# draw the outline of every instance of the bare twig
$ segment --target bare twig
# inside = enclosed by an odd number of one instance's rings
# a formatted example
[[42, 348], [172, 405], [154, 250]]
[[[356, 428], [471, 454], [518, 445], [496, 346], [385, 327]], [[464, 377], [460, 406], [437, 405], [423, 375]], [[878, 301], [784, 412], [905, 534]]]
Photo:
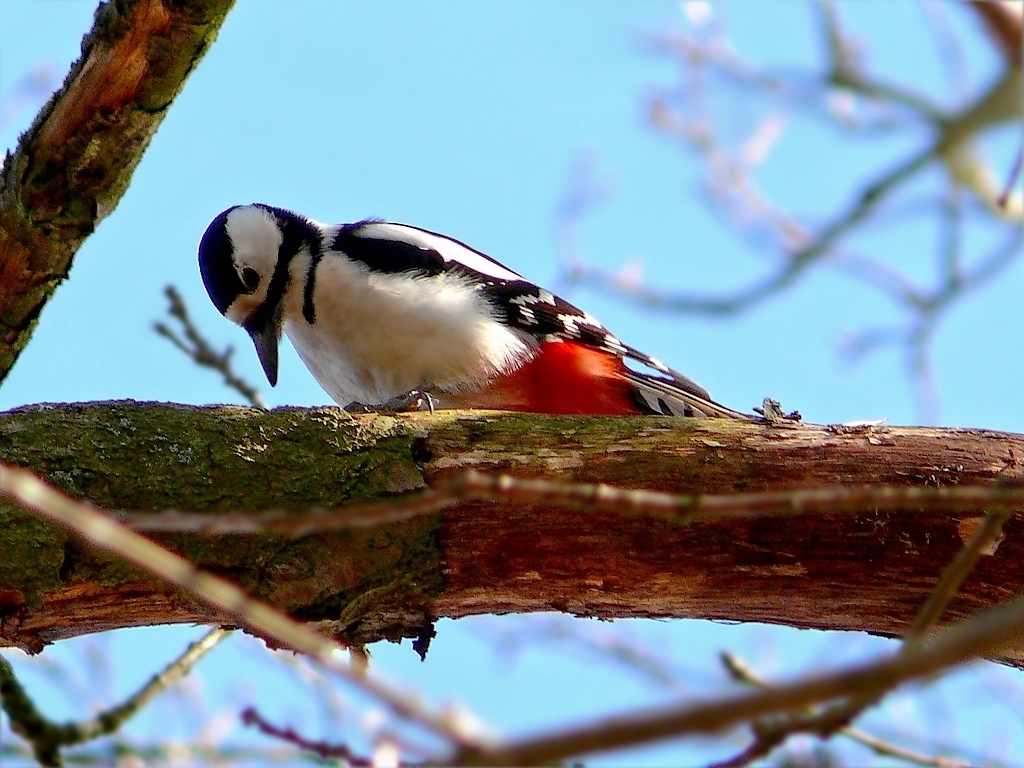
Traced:
[[[963, 545], [955, 558], [944, 571], [935, 587], [907, 630], [899, 653], [904, 655], [921, 646], [929, 633], [935, 628], [949, 604], [981, 557], [990, 552], [1010, 514], [1007, 510], [991, 511], [980, 521], [969, 540]], [[879, 700], [876, 696], [855, 696], [846, 702], [809, 718], [795, 726], [801, 730], [811, 731], [826, 735], [848, 724]]]
[[237, 534], [268, 532], [302, 536], [334, 530], [374, 527], [431, 514], [447, 506], [466, 500], [510, 501], [526, 505], [551, 504], [575, 506], [590, 510], [656, 517], [689, 524], [773, 515], [852, 513], [870, 509], [911, 512], [970, 513], [985, 509], [1013, 512], [1024, 509], [1024, 488], [996, 486], [920, 487], [835, 486], [826, 488], [718, 495], [679, 495], [643, 490], [621, 489], [604, 484], [576, 484], [484, 474], [472, 470], [437, 481], [434, 487], [382, 502], [359, 503], [333, 509], [315, 509], [307, 513], [276, 511], [260, 513], [240, 512], [211, 515], [176, 511], [121, 514], [120, 519], [135, 530]]
[[254, 708], [250, 707], [242, 711], [241, 718], [243, 724], [256, 727], [260, 732], [268, 736], [279, 739], [295, 746], [300, 749], [317, 755], [322, 760], [341, 760], [345, 765], [357, 768], [368, 768], [374, 764], [373, 760], [359, 755], [343, 744], [332, 744], [321, 741], [312, 741], [307, 739], [293, 729], [276, 726], [264, 719]]
[[1000, 535], [1004, 524], [1011, 517], [1008, 511], [991, 512], [981, 519], [970, 540], [966, 542], [960, 551], [941, 576], [939, 582], [918, 614], [904, 636], [905, 644], [919, 643], [936, 626], [945, 610], [981, 557], [990, 552], [990, 548]]
[[505, 622], [497, 621], [476, 625], [482, 637], [494, 650], [495, 656], [505, 663], [512, 664], [516, 656], [527, 646], [542, 646], [549, 651], [555, 646], [567, 646], [565, 653], [575, 659], [579, 658], [581, 652], [593, 657], [605, 666], [614, 665], [633, 677], [663, 688], [679, 689], [683, 684], [678, 672], [673, 666], [666, 648], [657, 650], [638, 639], [623, 636], [623, 626], [580, 622], [569, 616], [553, 615], [531, 616], [530, 620], [516, 622], [510, 629]]
[[1006, 209], [1010, 203], [1011, 196], [1021, 176], [1022, 168], [1024, 165], [1024, 145], [1023, 143], [1017, 154], [1006, 181], [1004, 189], [997, 200], [997, 205], [1002, 209]]
[[0, 697], [4, 710], [10, 719], [12, 730], [28, 740], [36, 758], [44, 766], [62, 765], [60, 748], [81, 744], [113, 733], [161, 693], [185, 677], [204, 656], [231, 633], [228, 629], [214, 628], [188, 648], [161, 672], [153, 677], [137, 692], [123, 703], [84, 722], [57, 724], [50, 721], [41, 714], [18, 682], [8, 661], [0, 656]]
[[[927, 755], [913, 751], [892, 743], [850, 726], [844, 726], [837, 732], [869, 748], [878, 755], [897, 758], [913, 764], [937, 768], [965, 768], [965, 763], [940, 757]], [[752, 754], [755, 758], [764, 756], [790, 736], [797, 733], [789, 722], [780, 721], [773, 727], [763, 725], [755, 728], [756, 740], [744, 754]], [[729, 652], [723, 652], [721, 657], [724, 665], [734, 679], [763, 690], [771, 688], [771, 684], [766, 681], [744, 660]], [[745, 765], [747, 762], [735, 762], [734, 765]], [[813, 715], [813, 710], [806, 710], [808, 715]], [[761, 751], [755, 753], [755, 747], [760, 747]]]
[[313, 657], [326, 668], [378, 700], [400, 716], [454, 744], [464, 747], [478, 747], [479, 743], [462, 733], [458, 722], [429, 708], [408, 692], [391, 687], [336, 660], [334, 654], [342, 649], [337, 644], [264, 602], [252, 598], [231, 582], [197, 568], [182, 557], [126, 528], [108, 513], [63, 494], [28, 472], [0, 465], [0, 492], [27, 508], [72, 531], [90, 543], [135, 565], [164, 582], [175, 586], [221, 616], [229, 617], [252, 632], [281, 646]]
[[753, 725], [758, 737], [740, 752], [732, 757], [712, 764], [707, 768], [743, 768], [755, 761], [768, 756], [771, 752], [785, 741], [789, 735], [777, 729], [767, 729], [757, 723]]
[[968, 98], [969, 93], [968, 70], [963, 46], [958, 36], [949, 10], [951, 6], [945, 4], [929, 2], [918, 4], [918, 9], [925, 21], [935, 44], [937, 57], [943, 67], [953, 101], [961, 102]]
[[755, 693], [723, 697], [710, 701], [632, 713], [484, 750], [458, 753], [453, 762], [492, 765], [537, 765], [579, 755], [618, 749], [671, 737], [700, 733], [713, 733], [735, 725], [853, 695], [877, 697], [903, 683], [929, 676], [979, 657], [991, 654], [1024, 637], [1024, 597], [995, 608], [944, 632], [926, 647], [914, 647], [883, 659]]
[[[936, 285], [917, 285], [907, 276], [847, 252], [851, 235], [881, 216], [883, 206], [899, 198], [923, 170], [942, 169], [949, 200], [965, 192], [983, 205], [993, 223], [1003, 220], [1017, 233], [1024, 215], [1020, 194], [1011, 195], [974, 148], [975, 140], [992, 127], [1020, 121], [1022, 110], [1020, 57], [1008, 56], [1006, 68], [976, 98], [948, 109], [909, 84], [890, 83], [867, 69], [863, 52], [842, 24], [837, 3], [815, 3], [826, 60], [820, 72], [790, 72], [770, 70], [744, 60], [730, 44], [723, 26], [661, 36], [656, 45], [678, 60], [684, 69], [681, 84], [654, 97], [649, 108], [654, 128], [694, 152], [703, 164], [706, 198], [712, 210], [725, 218], [731, 230], [743, 233], [760, 252], [770, 252], [776, 259], [766, 274], [722, 294], [682, 293], [644, 284], [633, 271], [627, 280], [616, 269], [604, 270], [581, 259], [575, 245], [564, 245], [566, 278], [619, 294], [648, 307], [679, 313], [731, 315], [746, 311], [796, 286], [812, 269], [826, 267], [850, 273], [894, 302], [907, 319], [896, 328], [859, 333], [849, 348], [862, 355], [889, 343], [904, 346], [907, 373], [926, 419], [935, 420], [938, 400], [928, 353], [935, 330], [946, 310], [982, 285], [984, 280], [949, 280], [941, 263], [951, 250], [960, 250], [962, 221], [957, 217], [952, 241], [947, 226], [949, 208], [943, 201], [927, 206], [943, 241]], [[753, 171], [768, 149], [751, 155], [748, 145], [771, 146], [758, 138], [769, 123], [781, 131], [794, 107], [860, 140], [873, 128], [920, 134], [922, 125], [933, 137], [887, 170], [871, 170], [874, 179], [853, 195], [853, 202], [814, 228], [807, 226], [805, 217], [779, 207], [759, 185]], [[730, 140], [717, 115], [717, 101], [738, 91], [746, 101], [759, 97], [766, 105], [750, 139]], [[1020, 14], [994, 3], [964, 3], [990, 26], [1001, 46], [1020, 51]], [[895, 112], [896, 117], [866, 122], [841, 105], [854, 103], [866, 110]], [[563, 211], [563, 216], [580, 216], [579, 209]], [[579, 224], [561, 226], [570, 235]], [[1020, 258], [1017, 251], [1003, 266]]]
[[313, 753], [321, 760], [339, 761], [346, 766], [353, 766], [359, 768], [381, 765], [393, 765], [397, 768], [409, 764], [404, 761], [383, 762], [378, 759], [380, 748], [388, 749], [400, 746], [408, 751], [416, 751], [416, 747], [405, 743], [396, 738], [378, 736], [376, 748], [372, 757], [367, 757], [356, 752], [346, 745], [310, 740], [306, 738], [293, 728], [277, 726], [265, 719], [256, 709], [249, 707], [242, 711], [241, 716], [243, 724], [256, 727], [261, 733], [293, 745], [299, 749]]
[[[869, 328], [850, 337], [843, 342], [842, 353], [855, 358], [885, 346], [903, 346], [905, 355], [905, 361], [911, 380], [918, 391], [918, 401], [924, 403], [925, 420], [935, 420], [938, 398], [931, 373], [930, 343], [939, 324], [947, 313], [963, 295], [964, 291], [973, 291], [999, 276], [1018, 259], [1024, 239], [1024, 229], [1014, 228], [1003, 243], [970, 268], [962, 268], [956, 247], [960, 237], [955, 231], [956, 221], [952, 220], [947, 234], [944, 260], [946, 265], [936, 287], [925, 290], [908, 287], [894, 287], [891, 296], [901, 291], [904, 297], [896, 301], [913, 308], [912, 318], [907, 326], [888, 326]], [[860, 262], [857, 267], [872, 269], [870, 264]], [[882, 280], [876, 271], [876, 286], [882, 286]]]
[[1019, 3], [1003, 2], [972, 2], [966, 0], [962, 5], [980, 17], [994, 43], [1003, 54], [1010, 66], [1020, 67], [1022, 56], [1022, 27], [1024, 27], [1024, 18]]
[[241, 377], [234, 373], [231, 364], [232, 347], [227, 347], [223, 353], [217, 353], [195, 325], [191, 318], [183, 299], [175, 287], [170, 285], [165, 288], [165, 293], [170, 303], [168, 314], [180, 323], [184, 335], [184, 339], [163, 322], [154, 322], [154, 329], [160, 335], [166, 338], [175, 346], [200, 366], [210, 368], [221, 373], [227, 386], [235, 390], [255, 407], [266, 409], [266, 404], [258, 390]]
[[[777, 273], [754, 283], [728, 296], [714, 297], [661, 292], [638, 284], [625, 293], [632, 299], [646, 306], [670, 311], [722, 315], [734, 314], [751, 308], [792, 286], [805, 271], [831, 252], [841, 239], [868, 220], [882, 202], [923, 169], [947, 157], [968, 137], [990, 126], [1010, 119], [1015, 112], [987, 107], [991, 101], [1003, 105], [1003, 95], [1016, 80], [1012, 78], [1003, 81], [988, 94], [958, 115], [943, 119], [939, 140], [913, 155], [881, 175], [862, 189], [853, 205], [826, 224], [811, 241], [798, 248], [790, 249]], [[621, 286], [612, 274], [577, 261], [573, 264], [572, 278], [622, 292]], [[967, 171], [957, 173], [960, 180], [972, 178]], [[784, 235], [787, 241], [793, 238], [790, 230]]]
[[[719, 767], [745, 765], [760, 757], [765, 756], [792, 734], [799, 732], [816, 732], [826, 736], [838, 729], [848, 729], [848, 723], [892, 687], [882, 687], [869, 691], [852, 687], [845, 694], [847, 701], [837, 707], [818, 713], [810, 711], [801, 716], [785, 718], [777, 722], [762, 722], [755, 726], [756, 739], [748, 748]], [[1008, 514], [1003, 512], [989, 515], [941, 578], [938, 586], [916, 619], [908, 633], [908, 639], [895, 659], [907, 658], [921, 650], [916, 639], [932, 628], [978, 558], [992, 544]], [[947, 768], [961, 764], [911, 752], [853, 730], [852, 736], [881, 753], [906, 759], [913, 759], [920, 764]], [[585, 744], [589, 738], [602, 739], [593, 732], [584, 735], [582, 730], [576, 734]], [[633, 721], [638, 732], [652, 727], [650, 722]], [[1024, 619], [1024, 600], [1018, 602]], [[534, 744], [523, 749], [527, 752], [538, 747]], [[560, 757], [578, 753], [566, 751]], [[546, 755], [544, 759], [554, 759], [552, 755]], [[622, 736], [628, 738], [625, 727]], [[1020, 504], [1023, 494], [1015, 504]], [[490, 762], [495, 755], [488, 755]], [[499, 763], [503, 757], [493, 761]], [[961, 489], [948, 489], [954, 492]]]
[[[835, 706], [819, 711], [808, 709], [791, 717], [753, 725], [755, 738], [752, 744], [739, 755], [721, 766], [741, 766], [766, 755], [792, 735], [799, 733], [815, 733], [826, 738], [835, 733], [843, 733], [878, 752], [922, 765], [944, 768], [961, 768], [962, 763], [922, 755], [900, 748], [851, 728], [849, 724], [866, 710], [876, 704], [885, 692], [858, 694]], [[920, 647], [926, 635], [934, 629], [948, 605], [982, 555], [989, 554], [1009, 516], [1008, 511], [991, 512], [983, 518], [951, 564], [946, 568], [938, 583], [906, 632], [898, 655], [905, 655]], [[764, 689], [769, 687], [750, 667], [733, 655], [724, 653], [723, 661], [733, 677]]]

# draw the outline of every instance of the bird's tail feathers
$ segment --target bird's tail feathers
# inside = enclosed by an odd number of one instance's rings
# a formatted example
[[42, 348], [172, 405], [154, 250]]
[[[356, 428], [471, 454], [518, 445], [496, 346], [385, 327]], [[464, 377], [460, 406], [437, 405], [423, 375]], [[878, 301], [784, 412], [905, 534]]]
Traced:
[[636, 403], [647, 412], [653, 414], [680, 417], [707, 417], [752, 420], [756, 417], [733, 410], [714, 401], [700, 388], [701, 394], [685, 389], [671, 379], [627, 370], [625, 377], [632, 386]]

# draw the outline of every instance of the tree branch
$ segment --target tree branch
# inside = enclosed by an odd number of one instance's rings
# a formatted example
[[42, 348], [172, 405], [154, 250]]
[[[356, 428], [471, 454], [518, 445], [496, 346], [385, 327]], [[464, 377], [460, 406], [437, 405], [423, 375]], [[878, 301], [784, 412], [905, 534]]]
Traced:
[[7, 156], [0, 178], [0, 380], [4, 379], [29, 339], [42, 308], [69, 271], [76, 252], [103, 218], [113, 211], [130, 182], [132, 174], [175, 97], [215, 37], [234, 0], [188, 0], [172, 3], [161, 0], [127, 0], [100, 4], [92, 31], [83, 39], [81, 58], [72, 68], [61, 90], [53, 97], [21, 139], [15, 152]]
[[[336, 660], [335, 651], [342, 650], [315, 629], [248, 595], [245, 590], [225, 579], [197, 568], [187, 560], [130, 530], [118, 522], [106, 511], [70, 498], [24, 470], [0, 467], [0, 488], [6, 496], [65, 528], [95, 547], [116, 555], [125, 563], [132, 563], [164, 584], [174, 586], [209, 610], [232, 619], [258, 636], [315, 659], [320, 665], [372, 695], [399, 715], [417, 723], [435, 734], [467, 747], [478, 743], [464, 738], [453, 720], [423, 705], [416, 696], [368, 677], [363, 670]], [[35, 748], [52, 753], [61, 742], [60, 733], [53, 733]], [[102, 724], [98, 721], [88, 727], [96, 727]]]
[[[243, 536], [200, 535], [192, 531], [158, 534], [159, 541], [303, 620], [323, 622], [345, 643], [427, 636], [434, 617], [553, 610], [600, 617], [700, 617], [901, 635], [974, 529], [985, 506], [961, 500], [919, 512], [906, 494], [864, 496], [862, 511], [679, 524], [671, 515], [624, 514], [617, 508], [584, 509], [570, 497], [534, 495], [498, 503], [466, 498], [442, 509], [299, 538], [265, 531]], [[149, 513], [170, 508], [218, 514], [273, 510], [298, 511], [391, 497], [471, 470], [688, 495], [872, 485], [902, 489], [1013, 484], [1021, 471], [1024, 436], [982, 430], [749, 424], [720, 420], [552, 417], [474, 412], [351, 416], [336, 408], [259, 410], [233, 407], [196, 407], [120, 402], [24, 408], [0, 415], [0, 461], [35, 471], [68, 493], [106, 508]], [[217, 619], [174, 591], [7, 503], [0, 513], [0, 640], [31, 650], [56, 639], [115, 627]], [[1004, 601], [1024, 588], [1024, 525], [1015, 515], [995, 553], [983, 556], [943, 616], [951, 623]], [[837, 497], [835, 510], [852, 508]]]

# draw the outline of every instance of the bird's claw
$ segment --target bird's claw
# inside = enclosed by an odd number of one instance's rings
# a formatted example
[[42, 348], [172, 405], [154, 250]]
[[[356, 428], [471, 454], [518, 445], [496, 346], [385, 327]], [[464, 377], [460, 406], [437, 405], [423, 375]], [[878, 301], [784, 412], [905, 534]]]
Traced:
[[423, 411], [427, 410], [433, 413], [435, 409], [436, 399], [427, 392], [415, 389], [390, 399], [381, 404], [381, 410], [396, 412]]
[[433, 413], [436, 406], [436, 398], [427, 392], [415, 389], [408, 392], [389, 399], [375, 406], [357, 402], [350, 403], [345, 406], [345, 410], [352, 413], [389, 412], [395, 413], [404, 412], [429, 411]]

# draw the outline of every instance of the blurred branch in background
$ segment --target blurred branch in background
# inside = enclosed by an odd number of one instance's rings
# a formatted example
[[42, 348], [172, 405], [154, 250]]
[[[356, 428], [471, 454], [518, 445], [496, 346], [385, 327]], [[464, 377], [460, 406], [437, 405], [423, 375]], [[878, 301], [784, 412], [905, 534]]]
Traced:
[[[1003, 64], [993, 82], [949, 108], [916, 89], [913, 73], [872, 73], [867, 67], [867, 53], [843, 25], [837, 6], [829, 1], [813, 4], [824, 62], [816, 71], [776, 70], [747, 61], [734, 47], [723, 20], [704, 2], [683, 3], [691, 27], [654, 37], [654, 50], [679, 64], [679, 83], [651, 98], [647, 111], [654, 130], [696, 157], [702, 168], [703, 200], [720, 219], [771, 261], [766, 273], [742, 286], [717, 294], [674, 291], [645, 283], [635, 262], [618, 271], [597, 267], [581, 258], [574, 240], [579, 218], [607, 194], [607, 188], [594, 181], [592, 167], [579, 167], [560, 212], [560, 242], [566, 279], [606, 289], [649, 307], [672, 312], [721, 316], [744, 312], [791, 289], [815, 269], [827, 266], [887, 297], [906, 319], [895, 325], [863, 328], [841, 344], [842, 355], [854, 360], [888, 346], [902, 347], [924, 418], [935, 420], [938, 406], [928, 351], [939, 322], [953, 305], [1005, 271], [1020, 255], [1024, 241], [1024, 203], [1019, 184], [1019, 156], [1015, 167], [992, 169], [977, 146], [988, 131], [1020, 120], [1022, 114], [1021, 5], [1006, 3], [958, 3], [979, 18]], [[787, 208], [759, 181], [758, 172], [796, 118], [810, 118], [838, 133], [851, 144], [907, 139], [917, 147], [892, 165], [867, 169], [860, 189], [850, 189], [851, 204], [818, 222]], [[855, 251], [849, 239], [868, 224], [881, 223], [883, 215], [904, 220], [925, 218], [938, 233], [931, 276], [917, 277], [882, 259]], [[962, 91], [966, 76], [956, 38], [943, 22], [950, 5], [924, 4], [954, 92]], [[941, 189], [925, 203], [910, 199], [909, 183], [932, 169], [940, 169]], [[968, 247], [967, 228], [980, 222], [996, 230], [995, 245]], [[754, 124], [741, 130], [734, 124], [737, 105], [761, 110]]]
[[[964, 763], [918, 754], [851, 728], [850, 724], [868, 709], [878, 704], [881, 698], [869, 695], [854, 695], [837, 705], [818, 709], [809, 708], [788, 717], [756, 722], [752, 728], [754, 739], [743, 752], [716, 768], [745, 765], [770, 754], [796, 733], [811, 733], [827, 740], [839, 732], [867, 746], [877, 754], [895, 757], [908, 762], [942, 768], [963, 768]], [[982, 556], [993, 552], [1009, 514], [996, 512], [988, 515], [978, 524], [958, 554], [944, 571], [937, 584], [905, 633], [898, 655], [905, 656], [924, 646], [928, 635], [934, 630], [964, 581]], [[765, 690], [769, 687], [749, 666], [731, 654], [725, 653], [721, 658], [734, 679]]]
[[62, 748], [82, 744], [114, 733], [158, 696], [186, 676], [205, 655], [231, 634], [231, 630], [217, 627], [210, 630], [199, 640], [191, 644], [180, 656], [151, 678], [143, 687], [121, 704], [106, 710], [83, 722], [55, 723], [39, 712], [35, 704], [18, 681], [10, 664], [0, 655], [0, 705], [11, 721], [11, 729], [31, 743], [35, 759], [43, 766], [58, 766], [63, 764], [60, 752]]
[[[850, 726], [844, 726], [836, 732], [863, 745], [879, 756], [892, 757], [913, 765], [934, 766], [938, 768], [966, 768], [966, 763], [950, 759], [922, 754], [882, 739]], [[715, 768], [723, 768], [734, 765], [745, 765], [758, 758], [766, 756], [777, 746], [781, 746], [787, 738], [797, 732], [792, 723], [782, 724], [757, 723], [752, 727], [757, 739], [742, 753], [732, 760], [718, 764]], [[762, 690], [770, 688], [770, 684], [754, 670], [752, 666], [731, 652], [725, 651], [721, 656], [723, 664], [734, 680]]]

